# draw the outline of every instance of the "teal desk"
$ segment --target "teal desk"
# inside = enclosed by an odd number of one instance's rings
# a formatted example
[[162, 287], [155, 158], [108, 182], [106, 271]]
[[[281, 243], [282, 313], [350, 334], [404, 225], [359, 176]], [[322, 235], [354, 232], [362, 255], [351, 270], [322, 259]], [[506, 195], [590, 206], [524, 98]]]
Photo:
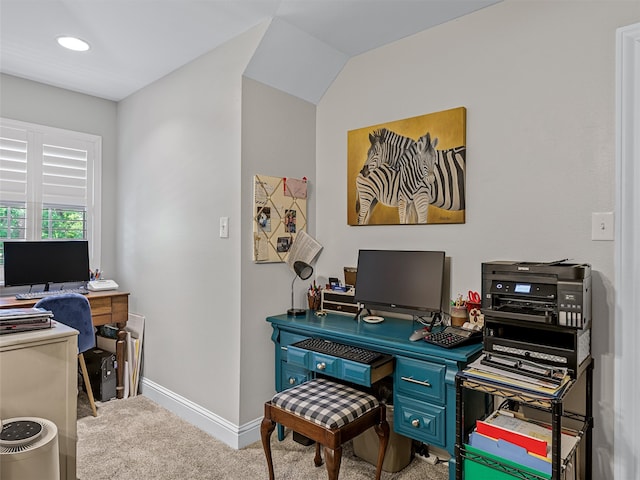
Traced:
[[[394, 429], [397, 433], [447, 450], [451, 456], [449, 472], [451, 480], [455, 478], [456, 400], [455, 375], [480, 354], [482, 347], [481, 343], [450, 349], [441, 348], [423, 341], [411, 342], [408, 336], [421, 325], [408, 320], [388, 318], [382, 323], [372, 324], [353, 320], [353, 316], [329, 314], [325, 317], [318, 317], [308, 311], [306, 316], [290, 317], [285, 314], [267, 317], [273, 328], [272, 339], [275, 345], [275, 390], [281, 391], [301, 383], [323, 372], [310, 365], [305, 367], [287, 358], [288, 345], [310, 337], [316, 337], [373, 350], [394, 356], [393, 381]], [[481, 396], [475, 402], [467, 399], [466, 406], [476, 412], [484, 412], [487, 408]], [[278, 428], [278, 437], [282, 440], [283, 430]], [[470, 411], [467, 418], [477, 418]]]

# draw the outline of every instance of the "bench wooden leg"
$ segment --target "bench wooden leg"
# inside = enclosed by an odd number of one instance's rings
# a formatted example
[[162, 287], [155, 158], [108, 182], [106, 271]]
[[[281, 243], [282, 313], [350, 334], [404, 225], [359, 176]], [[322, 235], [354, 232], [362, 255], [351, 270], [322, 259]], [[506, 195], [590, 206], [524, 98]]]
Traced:
[[338, 476], [341, 463], [342, 451], [342, 447], [340, 446], [334, 449], [333, 450], [325, 446], [324, 449], [325, 461], [327, 468], [328, 476], [329, 480], [338, 480]]
[[323, 461], [321, 455], [321, 446], [319, 442], [315, 442], [315, 452], [314, 463], [316, 467], [320, 467], [323, 463]]
[[274, 472], [272, 456], [270, 439], [271, 435], [275, 428], [275, 423], [265, 416], [261, 424], [261, 435], [263, 447], [265, 455], [267, 462], [269, 474], [269, 480], [274, 480]]
[[380, 480], [382, 469], [382, 467], [387, 447], [389, 439], [390, 429], [388, 422], [384, 418], [380, 424], [374, 426], [374, 429], [379, 439], [379, 450], [377, 462], [376, 475], [375, 479]]

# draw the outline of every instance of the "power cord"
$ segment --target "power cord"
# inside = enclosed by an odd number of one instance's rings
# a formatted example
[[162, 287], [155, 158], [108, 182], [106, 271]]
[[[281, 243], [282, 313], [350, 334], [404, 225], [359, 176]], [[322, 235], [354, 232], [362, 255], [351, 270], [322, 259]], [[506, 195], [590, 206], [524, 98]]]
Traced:
[[442, 324], [443, 322], [442, 316], [445, 314], [441, 313], [434, 313], [431, 317], [427, 317], [423, 315], [414, 315], [413, 318], [414, 322], [416, 322], [422, 325], [427, 328], [431, 329]]

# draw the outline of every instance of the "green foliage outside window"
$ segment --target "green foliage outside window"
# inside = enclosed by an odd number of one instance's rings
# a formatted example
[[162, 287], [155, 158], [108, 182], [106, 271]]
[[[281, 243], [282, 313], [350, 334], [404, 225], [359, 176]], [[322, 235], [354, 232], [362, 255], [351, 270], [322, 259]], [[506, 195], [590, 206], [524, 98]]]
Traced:
[[4, 255], [3, 248], [4, 244], [1, 240], [4, 239], [24, 239], [26, 234], [26, 209], [21, 205], [0, 205], [0, 266], [4, 264]]
[[0, 238], [21, 239], [25, 238], [26, 226], [26, 209], [21, 206], [10, 206], [0, 205]]
[[[75, 210], [62, 207], [45, 207], [42, 211], [42, 239], [86, 239], [86, 213], [83, 208]], [[2, 239], [26, 239], [26, 208], [21, 205], [0, 205], [0, 265], [4, 264], [3, 244]]]
[[42, 239], [84, 239], [86, 230], [86, 216], [84, 210], [68, 210], [60, 208], [55, 208], [44, 208], [42, 214]]

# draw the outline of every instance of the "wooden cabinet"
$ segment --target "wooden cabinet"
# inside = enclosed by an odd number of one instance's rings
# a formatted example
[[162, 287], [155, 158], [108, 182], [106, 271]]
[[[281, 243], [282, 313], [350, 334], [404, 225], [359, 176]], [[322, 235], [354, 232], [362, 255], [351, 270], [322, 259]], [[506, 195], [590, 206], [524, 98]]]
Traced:
[[56, 324], [54, 328], [27, 332], [8, 334], [0, 336], [0, 418], [5, 419], [20, 417], [37, 417], [47, 419], [54, 422], [58, 430], [58, 440], [60, 460], [60, 479], [65, 480], [76, 480], [77, 404], [77, 356], [78, 350], [77, 331], [62, 324]]

